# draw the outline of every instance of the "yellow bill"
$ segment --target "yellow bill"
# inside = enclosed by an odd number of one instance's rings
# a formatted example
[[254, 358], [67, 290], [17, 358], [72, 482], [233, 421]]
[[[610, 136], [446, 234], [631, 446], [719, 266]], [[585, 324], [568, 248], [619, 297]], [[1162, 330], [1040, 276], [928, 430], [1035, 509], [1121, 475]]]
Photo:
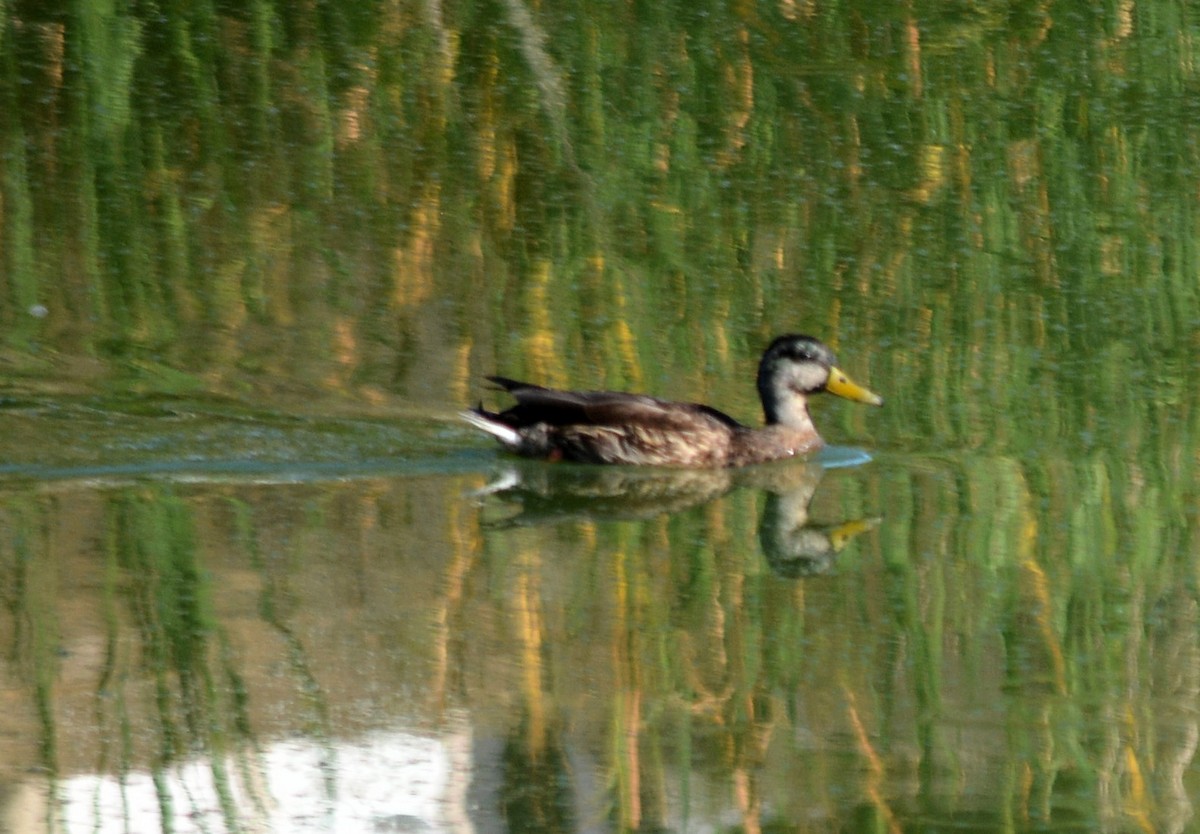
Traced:
[[835, 552], [840, 552], [853, 538], [878, 526], [882, 520], [877, 517], [873, 517], [846, 522], [827, 531], [829, 539]]
[[841, 397], [854, 401], [871, 405], [879, 406], [883, 405], [883, 399], [876, 394], [852, 381], [845, 373], [836, 367], [832, 367], [826, 387], [827, 391]]

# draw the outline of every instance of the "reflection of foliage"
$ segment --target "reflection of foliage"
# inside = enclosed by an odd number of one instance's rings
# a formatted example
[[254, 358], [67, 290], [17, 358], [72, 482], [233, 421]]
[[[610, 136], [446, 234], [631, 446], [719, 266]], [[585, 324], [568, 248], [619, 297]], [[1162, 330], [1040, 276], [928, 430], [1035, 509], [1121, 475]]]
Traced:
[[[645, 720], [662, 748], [692, 744], [668, 713], [681, 703], [705, 745], [752, 765], [768, 730], [784, 719], [849, 759], [868, 750], [917, 751], [921, 777], [966, 771], [977, 748], [959, 725], [961, 701], [988, 703], [1010, 749], [1008, 808], [1029, 817], [1080, 782], [1118, 798], [1149, 769], [1157, 716], [1147, 678], [1185, 702], [1195, 676], [1168, 678], [1161, 651], [1195, 669], [1197, 386], [1191, 385], [1199, 314], [1195, 173], [1200, 166], [1196, 19], [1178, 2], [1123, 4], [1109, 16], [1068, 5], [882, 4], [525, 4], [526, 18], [504, 3], [227, 4], [201, 1], [178, 6], [8, 3], [0, 21], [0, 306], [6, 365], [36, 387], [59, 373], [90, 380], [98, 354], [139, 389], [404, 390], [425, 367], [441, 393], [451, 355], [456, 385], [478, 369], [559, 374], [581, 384], [638, 384], [658, 393], [713, 401], [748, 419], [757, 411], [745, 372], [770, 334], [808, 328], [842, 340], [842, 359], [894, 397], [878, 417], [838, 411], [886, 450], [919, 449], [844, 487], [842, 516], [886, 515], [863, 566], [802, 586], [776, 584], [749, 555], [758, 513], [745, 499], [597, 535], [589, 570], [579, 571], [566, 642], [601, 633], [619, 645], [619, 680], [646, 698]], [[122, 574], [157, 691], [167, 759], [221, 731], [212, 615], [185, 499], [153, 490], [124, 492], [109, 508], [110, 556]], [[57, 624], [41, 600], [40, 509], [6, 503], [3, 596], [16, 632], [10, 654], [29, 662], [49, 738]], [[621, 553], [618, 627], [592, 629], [589, 604], [612, 553]], [[1075, 705], [1112, 717], [1105, 738], [1081, 730]], [[862, 727], [850, 728], [842, 692], [854, 692]]]
[[[571, 607], [568, 633], [543, 636], [550, 646], [583, 640], [605, 671], [594, 673], [607, 693], [607, 765], [623, 824], [642, 824], [662, 817], [664, 784], [705, 779], [735, 793], [744, 815], [793, 812], [762, 778], [781, 757], [806, 775], [782, 794], [825, 802], [831, 789], [863, 792], [859, 811], [889, 828], [912, 815], [945, 820], [1013, 816], [1050, 825], [1086, 819], [1115, 813], [1150, 822], [1149, 762], [1160, 753], [1143, 698], [1149, 679], [1143, 656], [1191, 657], [1196, 651], [1195, 592], [1183, 592], [1178, 549], [1157, 552], [1166, 540], [1150, 535], [1138, 517], [1162, 518], [1157, 497], [1141, 509], [1128, 507], [1129, 496], [1144, 487], [1110, 480], [1121, 466], [1099, 459], [1057, 468], [1051, 503], [1036, 502], [1031, 482], [1045, 475], [1008, 459], [967, 456], [913, 459], [825, 479], [835, 506], [858, 513], [868, 493], [887, 508], [881, 526], [837, 573], [796, 584], [766, 573], [752, 532], [762, 497], [746, 491], [655, 521], [598, 524], [585, 540], [595, 560], [585, 570], [574, 553], [561, 569], [551, 547], [540, 563], [564, 574], [541, 585], [578, 584], [579, 608]], [[1188, 760], [1194, 719], [1180, 717], [1196, 688], [1195, 674], [1164, 675], [1152, 698], [1169, 699], [1172, 718], [1188, 728], [1161, 751], [1177, 767]], [[570, 682], [580, 670], [551, 663], [545, 679]], [[1171, 787], [1172, 818], [1186, 812], [1184, 797]], [[1088, 799], [1099, 789], [1115, 800], [1094, 807]], [[921, 792], [907, 796], [903, 785], [910, 775]], [[1163, 626], [1143, 633], [1148, 616]], [[610, 565], [612, 576], [597, 574], [596, 565]]]
[[[36, 334], [71, 352], [107, 352], [141, 375], [147, 361], [203, 373], [206, 385], [284, 379], [311, 387], [401, 387], [445, 346], [421, 343], [420, 310], [445, 310], [448, 324], [518, 375], [531, 343], [565, 355], [573, 377], [650, 383], [656, 391], [696, 376], [698, 354], [718, 371], [712, 383], [727, 388], [719, 400], [754, 404], [732, 381], [768, 335], [798, 326], [889, 350], [866, 361], [894, 389], [924, 393], [879, 417], [889, 438], [936, 437], [952, 444], [995, 444], [1047, 428], [1075, 443], [1084, 393], [1106, 405], [1094, 430], [1101, 439], [1118, 438], [1127, 413], [1185, 400], [1183, 338], [1197, 304], [1191, 222], [1195, 195], [1180, 185], [1197, 165], [1195, 123], [1144, 102], [1185, 100], [1196, 79], [1191, 47], [1195, 25], [1168, 4], [1117, 22], [1034, 3], [1008, 13], [964, 7], [882, 11], [871, 4], [599, 8], [486, 0], [466, 5], [361, 3], [338, 9], [258, 1], [243, 7], [201, 2], [160, 15], [154, 7], [82, 7], [44, 18], [28, 3], [7, 11], [0, 74], [0, 184], [4, 194], [1, 320], [18, 348]], [[1123, 397], [1131, 366], [1152, 365], [1158, 386], [1150, 403]], [[41, 324], [26, 312], [40, 302], [52, 312]]]
[[[1198, 673], [1194, 486], [1146, 460], [1135, 476], [1114, 453], [1021, 465], [1011, 458], [946, 452], [935, 456], [885, 456], [867, 468], [828, 472], [813, 502], [818, 522], [881, 508], [883, 523], [842, 552], [835, 572], [800, 582], [780, 580], [764, 561], [755, 531], [767, 508], [763, 494], [744, 489], [682, 512], [634, 521], [572, 520], [557, 528], [503, 527], [483, 532], [480, 547], [447, 542], [471, 526], [460, 479], [394, 478], [305, 486], [125, 487], [116, 492], [71, 486], [44, 500], [0, 495], [2, 644], [43, 721], [46, 764], [78, 736], [53, 724], [58, 709], [82, 714], [62, 687], [81, 680], [106, 746], [101, 769], [141, 768], [148, 743], [155, 761], [178, 762], [190, 749], [225, 750], [249, 728], [248, 703], [286, 714], [288, 729], [334, 737], [380, 689], [393, 693], [382, 713], [407, 719], [426, 687], [432, 600], [458, 570], [444, 645], [457, 682], [450, 697], [485, 728], [519, 697], [531, 719], [511, 734], [509, 755], [511, 812], [551, 823], [571, 809], [568, 787], [581, 778], [563, 758], [610, 788], [609, 817], [631, 827], [673, 822], [673, 802], [689, 802], [695, 819], [708, 818], [710, 799], [737, 796], [741, 813], [806, 820], [812, 807], [851, 830], [854, 814], [885, 821], [1021, 818], [1032, 828], [1127, 815], [1155, 823], [1188, 818]], [[234, 614], [216, 612], [210, 587], [235, 588], [221, 559], [201, 559], [203, 553], [230, 552], [267, 582]], [[320, 496], [377, 507], [381, 536], [365, 535], [359, 513], [316, 511]], [[259, 638], [265, 662], [239, 664], [225, 655], [226, 631], [240, 646]], [[103, 621], [103, 668], [80, 666], [80, 636], [93, 637]], [[97, 559], [68, 529], [103, 530], [106, 559]], [[103, 574], [60, 577], [80, 557]], [[340, 693], [313, 692], [316, 682], [345, 678]], [[448, 495], [458, 515], [429, 524]], [[104, 617], [78, 615], [98, 593]], [[519, 773], [541, 786], [524, 794]], [[471, 556], [453, 566], [456, 545]], [[79, 507], [105, 514], [101, 525]], [[213, 505], [234, 510], [202, 516]]]
[[213, 691], [209, 669], [212, 623], [201, 572], [197, 564], [194, 537], [187, 507], [177, 498], [129, 494], [113, 505], [112, 540], [118, 563], [130, 578], [130, 601], [142, 635], [143, 660], [154, 677], [168, 759], [187, 750], [187, 742], [174, 734], [172, 679], [178, 684], [187, 739], [204, 735]]
[[542, 832], [566, 832], [576, 830], [572, 813], [569, 771], [566, 758], [556, 738], [543, 738], [543, 743], [534, 748], [525, 732], [518, 731], [505, 740], [501, 762], [502, 770], [498, 801], [509, 831]]
[[[245, 736], [249, 729], [248, 704], [242, 674], [231, 661], [213, 615], [206, 575], [199, 564], [190, 508], [181, 498], [155, 490], [125, 492], [111, 503], [109, 543], [113, 560], [127, 578], [128, 603], [141, 636], [141, 661], [151, 681], [160, 737], [156, 763], [160, 768], [200, 749], [219, 754], [228, 750], [231, 741]], [[214, 781], [226, 810], [232, 809], [222, 757], [213, 756]]]
[[53, 592], [53, 566], [48, 566], [37, 555], [44, 543], [39, 541], [44, 533], [42, 508], [34, 501], [16, 500], [0, 504], [0, 528], [7, 532], [0, 544], [0, 602], [3, 606], [3, 621], [0, 625], [0, 638], [4, 642], [0, 654], [11, 669], [29, 681], [41, 731], [39, 750], [42, 764], [52, 774], [58, 769], [57, 728], [54, 712], [53, 682], [58, 671], [60, 644], [57, 610], [50, 597]]
[[[190, 506], [179, 497], [157, 490], [133, 490], [120, 495], [110, 504], [108, 545], [111, 559], [126, 576], [129, 605], [141, 638], [142, 664], [152, 683], [159, 738], [153, 768], [164, 812], [170, 815], [170, 793], [162, 788], [163, 769], [187, 756], [202, 751], [209, 753], [214, 789], [227, 820], [238, 818], [225, 755], [235, 749], [230, 742], [244, 738], [249, 728], [244, 680], [228, 656], [213, 614], [206, 575], [200, 566]], [[122, 761], [132, 751], [122, 749]]]

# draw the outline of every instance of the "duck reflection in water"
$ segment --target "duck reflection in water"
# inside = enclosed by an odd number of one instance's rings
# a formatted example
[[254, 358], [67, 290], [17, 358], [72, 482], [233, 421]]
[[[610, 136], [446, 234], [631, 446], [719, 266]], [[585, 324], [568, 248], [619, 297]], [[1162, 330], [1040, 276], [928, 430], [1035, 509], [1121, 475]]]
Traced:
[[789, 469], [801, 468], [813, 474], [802, 483], [785, 490], [769, 486], [764, 487], [765, 503], [758, 530], [760, 547], [773, 572], [783, 578], [799, 578], [832, 572], [837, 556], [853, 538], [876, 527], [881, 522], [877, 516], [850, 520], [834, 525], [815, 525], [809, 523], [809, 508], [823, 472], [819, 464], [801, 467], [785, 467]]
[[761, 490], [766, 497], [758, 529], [759, 544], [773, 572], [783, 578], [798, 578], [831, 572], [838, 554], [854, 537], [877, 526], [878, 518], [855, 519], [835, 525], [810, 525], [809, 508], [826, 469], [816, 462], [795, 462], [737, 469], [681, 469], [547, 465], [535, 463], [516, 463], [506, 468], [498, 478], [473, 494], [481, 501], [498, 500], [520, 509], [486, 524], [491, 530], [582, 521], [644, 520], [702, 506], [738, 488]]

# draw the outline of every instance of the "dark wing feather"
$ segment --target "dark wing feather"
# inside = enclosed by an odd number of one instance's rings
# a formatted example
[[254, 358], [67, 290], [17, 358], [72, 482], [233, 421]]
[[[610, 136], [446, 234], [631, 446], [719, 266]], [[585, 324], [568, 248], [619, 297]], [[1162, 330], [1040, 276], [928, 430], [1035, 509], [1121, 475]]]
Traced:
[[649, 429], [679, 432], [741, 427], [740, 423], [722, 412], [708, 406], [667, 401], [644, 395], [605, 391], [574, 392], [547, 388], [502, 377], [487, 377], [517, 399], [518, 404], [498, 415], [507, 425], [517, 428], [543, 423], [555, 426], [581, 425], [642, 427]]

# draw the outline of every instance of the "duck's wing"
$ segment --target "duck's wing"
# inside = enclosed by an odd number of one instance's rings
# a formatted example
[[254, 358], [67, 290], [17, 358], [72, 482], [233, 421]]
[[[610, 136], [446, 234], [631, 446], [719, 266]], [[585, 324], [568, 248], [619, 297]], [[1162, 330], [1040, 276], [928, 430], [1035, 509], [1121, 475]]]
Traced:
[[589, 391], [581, 392], [547, 388], [503, 377], [487, 378], [517, 399], [517, 404], [499, 415], [502, 421], [516, 429], [540, 423], [556, 426], [623, 426], [674, 432], [737, 428], [741, 426], [736, 420], [720, 411], [705, 405], [667, 401], [645, 395], [606, 391]]

